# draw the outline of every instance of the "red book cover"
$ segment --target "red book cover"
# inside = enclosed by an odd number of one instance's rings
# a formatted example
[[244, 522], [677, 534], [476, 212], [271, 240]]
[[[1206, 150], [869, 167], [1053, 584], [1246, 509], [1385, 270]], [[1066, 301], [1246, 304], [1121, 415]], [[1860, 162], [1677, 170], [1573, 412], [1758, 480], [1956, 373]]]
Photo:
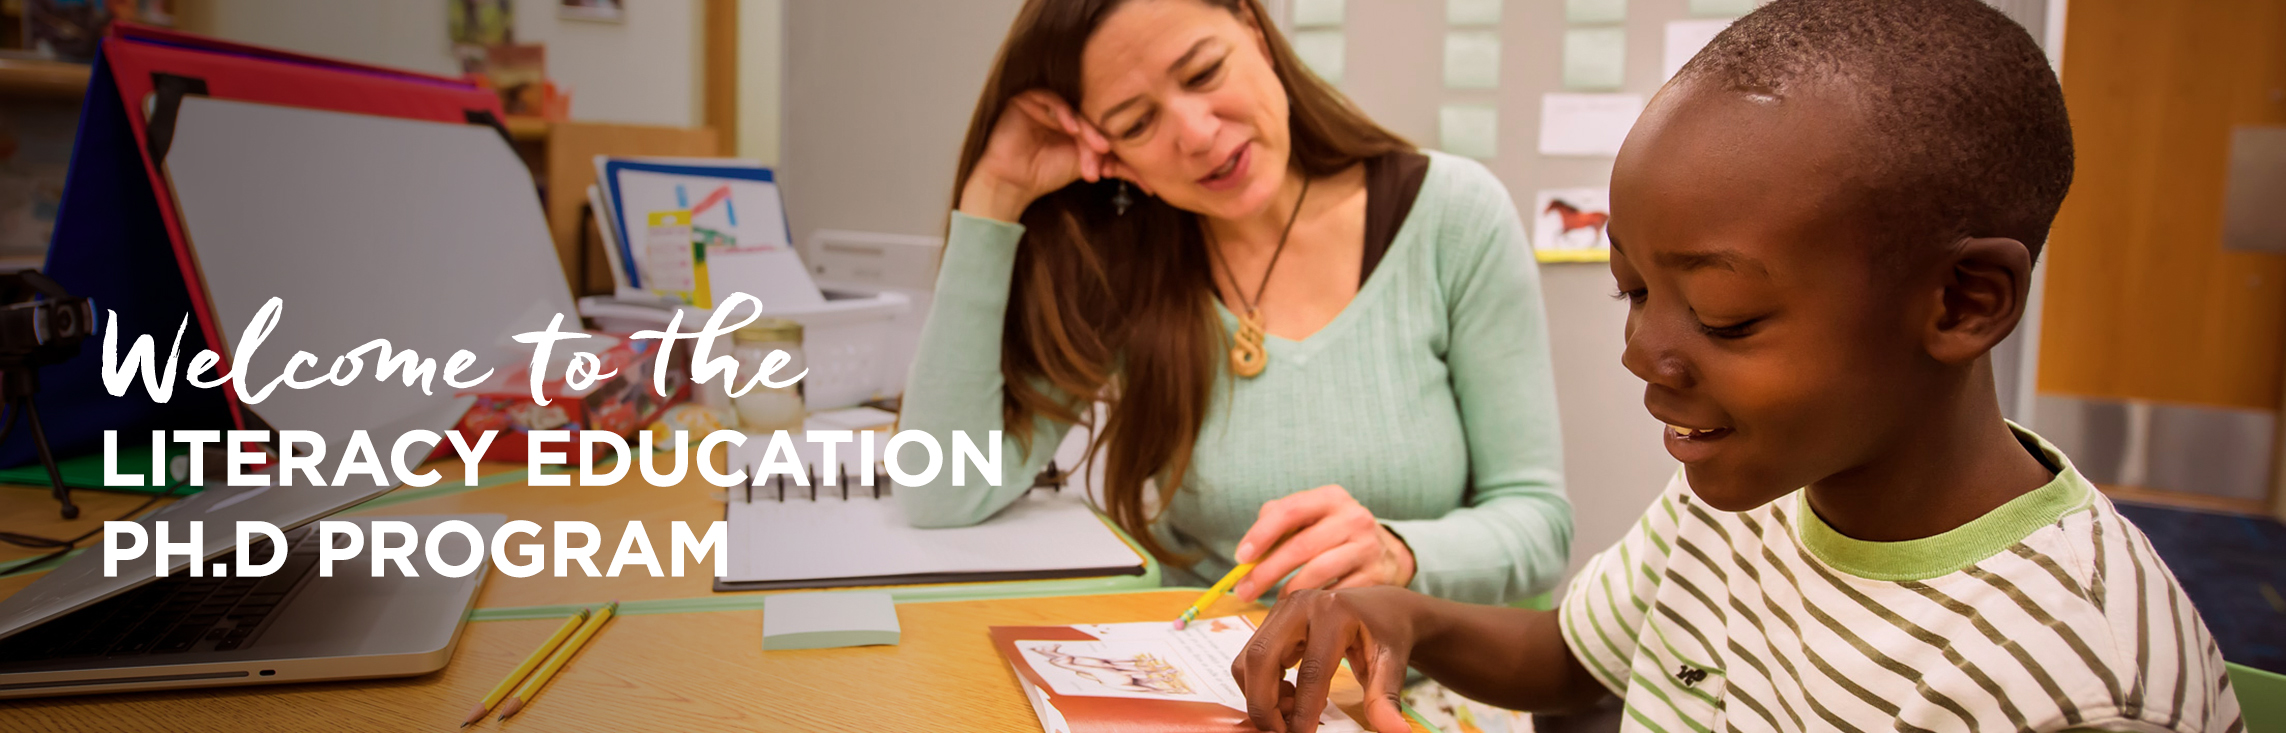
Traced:
[[[1057, 626], [1000, 626], [989, 629], [996, 648], [1011, 664], [1047, 733], [1249, 733], [1256, 730], [1245, 715], [1242, 695], [1228, 669], [1252, 634], [1255, 626], [1245, 617], [1232, 616], [1195, 621], [1184, 631], [1174, 631], [1167, 622]], [[1363, 730], [1344, 712], [1329, 704], [1319, 730], [1334, 733]]]

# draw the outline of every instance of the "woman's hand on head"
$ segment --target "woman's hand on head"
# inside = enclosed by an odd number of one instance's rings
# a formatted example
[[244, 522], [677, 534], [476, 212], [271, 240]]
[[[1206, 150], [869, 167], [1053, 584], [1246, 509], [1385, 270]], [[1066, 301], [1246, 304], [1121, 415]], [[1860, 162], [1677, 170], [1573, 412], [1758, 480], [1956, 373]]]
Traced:
[[1408, 585], [1416, 569], [1410, 548], [1341, 486], [1329, 485], [1265, 502], [1256, 521], [1239, 543], [1235, 561], [1258, 564], [1232, 591], [1240, 601], [1253, 601], [1290, 573], [1294, 576], [1285, 587], [1287, 597], [1302, 589], [1326, 587], [1337, 589], [1379, 585]]
[[[1232, 675], [1243, 691], [1251, 723], [1260, 730], [1284, 733], [1309, 733], [1315, 730], [1328, 701], [1332, 678], [1345, 658], [1364, 689], [1365, 725], [1381, 733], [1399, 733], [1411, 730], [1400, 708], [1399, 693], [1417, 636], [1414, 609], [1420, 596], [1399, 588], [1379, 586], [1335, 591], [1303, 590], [1275, 606], [1232, 665]], [[1292, 684], [1284, 679], [1288, 667], [1300, 670]]]
[[1064, 100], [1049, 91], [1034, 89], [1009, 99], [987, 140], [986, 149], [963, 188], [957, 208], [966, 214], [1012, 222], [1035, 200], [1078, 180], [1097, 181], [1104, 177], [1135, 178], [1111, 152], [1109, 143], [1093, 125], [1080, 118]]

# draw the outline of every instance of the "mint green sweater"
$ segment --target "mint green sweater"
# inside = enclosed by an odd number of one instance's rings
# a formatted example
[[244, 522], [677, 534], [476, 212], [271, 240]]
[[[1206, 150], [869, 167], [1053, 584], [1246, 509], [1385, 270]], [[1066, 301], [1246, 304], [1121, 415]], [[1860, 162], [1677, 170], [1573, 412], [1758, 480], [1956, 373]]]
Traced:
[[[1409, 545], [1417, 562], [1411, 589], [1456, 600], [1499, 604], [1549, 590], [1566, 568], [1573, 525], [1562, 483], [1557, 409], [1538, 276], [1519, 217], [1503, 184], [1475, 161], [1431, 152], [1431, 164], [1414, 205], [1385, 255], [1350, 304], [1322, 330], [1299, 342], [1270, 336], [1268, 369], [1250, 380], [1222, 374], [1196, 447], [1191, 472], [1154, 529], [1175, 551], [1204, 553], [1195, 575], [1215, 579], [1231, 567], [1236, 544], [1267, 500], [1329, 484], [1340, 484]], [[1003, 382], [999, 353], [1015, 255], [1024, 227], [954, 213], [938, 282], [904, 399], [900, 429], [928, 431], [946, 448], [948, 461], [935, 482], [896, 493], [909, 518], [918, 526], [963, 526], [983, 521], [1017, 498], [1051, 456], [1069, 426], [1041, 420], [1034, 451], [1005, 444], [1000, 486], [969, 475], [963, 487], [952, 486], [950, 431], [965, 431], [980, 442], [984, 431], [1002, 429]], [[1226, 328], [1236, 330], [1235, 316], [1217, 306]]]

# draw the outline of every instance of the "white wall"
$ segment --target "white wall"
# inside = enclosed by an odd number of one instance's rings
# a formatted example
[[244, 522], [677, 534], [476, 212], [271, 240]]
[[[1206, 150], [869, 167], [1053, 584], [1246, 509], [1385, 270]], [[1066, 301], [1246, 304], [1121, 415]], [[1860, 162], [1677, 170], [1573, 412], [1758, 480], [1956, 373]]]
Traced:
[[[573, 92], [572, 118], [582, 120], [682, 126], [701, 124], [701, 72], [700, 0], [627, 0], [623, 21], [614, 24], [558, 18], [556, 0], [515, 0], [514, 36], [519, 43], [546, 43], [548, 76]], [[454, 76], [460, 72], [450, 53], [446, 0], [205, 0], [208, 27], [188, 29], [231, 40], [362, 62]]]
[[789, 216], [795, 242], [807, 242], [812, 231], [822, 228], [943, 236], [959, 148], [989, 65], [1022, 0], [796, 0], [785, 5], [781, 161]]

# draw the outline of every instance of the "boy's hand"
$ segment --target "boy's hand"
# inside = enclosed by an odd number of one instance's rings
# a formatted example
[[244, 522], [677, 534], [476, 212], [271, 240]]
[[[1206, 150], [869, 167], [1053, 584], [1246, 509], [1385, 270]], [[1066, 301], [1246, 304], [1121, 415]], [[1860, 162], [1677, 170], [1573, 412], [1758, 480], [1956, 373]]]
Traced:
[[[1326, 704], [1333, 676], [1345, 658], [1364, 687], [1366, 723], [1380, 733], [1403, 733], [1411, 729], [1400, 708], [1398, 695], [1415, 639], [1413, 610], [1418, 594], [1388, 585], [1330, 591], [1302, 590], [1276, 605], [1232, 666], [1232, 674], [1245, 693], [1250, 720], [1258, 729], [1280, 733], [1313, 733]], [[1285, 670], [1298, 665], [1299, 673], [1294, 684], [1285, 682]]]

